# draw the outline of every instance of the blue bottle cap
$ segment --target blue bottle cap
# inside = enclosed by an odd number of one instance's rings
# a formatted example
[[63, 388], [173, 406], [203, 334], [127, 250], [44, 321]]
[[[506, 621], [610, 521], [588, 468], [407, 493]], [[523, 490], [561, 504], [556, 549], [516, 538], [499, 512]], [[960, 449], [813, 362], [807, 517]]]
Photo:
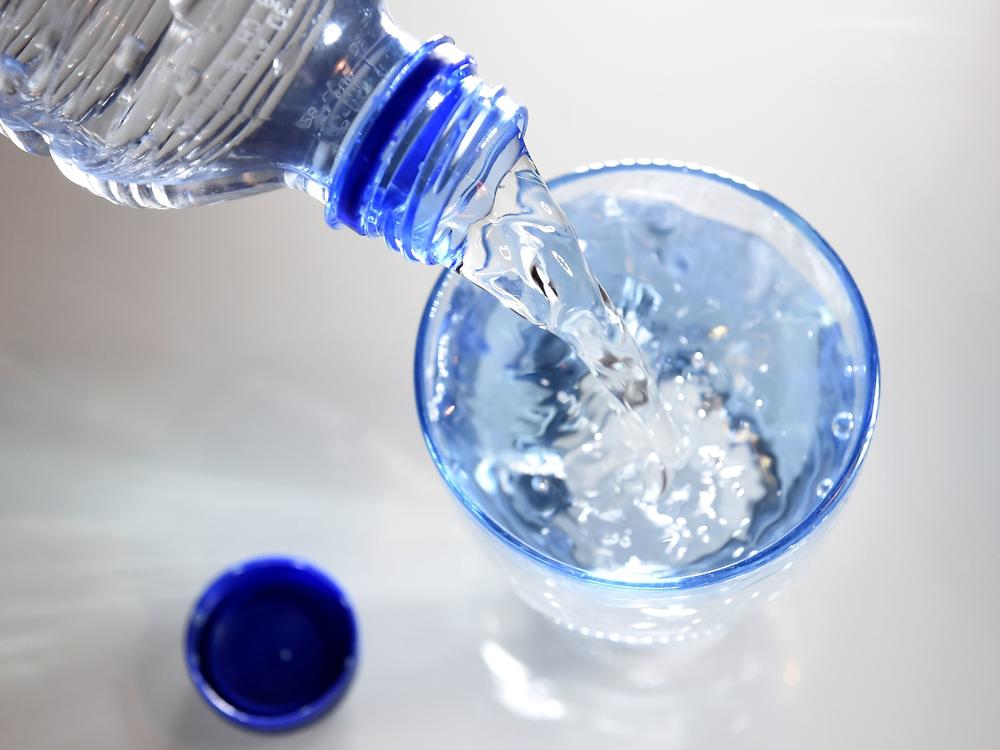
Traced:
[[192, 609], [186, 637], [186, 659], [189, 673], [198, 691], [216, 712], [240, 726], [261, 731], [278, 731], [298, 727], [311, 722], [330, 710], [346, 692], [355, 671], [357, 658], [357, 632], [353, 610], [338, 585], [318, 569], [300, 560], [278, 557], [253, 559], [227, 570], [209, 585]]

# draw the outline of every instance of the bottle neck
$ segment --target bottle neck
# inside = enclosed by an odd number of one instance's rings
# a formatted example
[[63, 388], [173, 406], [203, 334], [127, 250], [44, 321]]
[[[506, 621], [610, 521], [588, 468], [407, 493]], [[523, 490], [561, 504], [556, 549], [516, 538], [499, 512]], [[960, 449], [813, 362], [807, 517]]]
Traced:
[[526, 111], [507, 96], [502, 88], [486, 86], [477, 76], [475, 62], [442, 37], [426, 43], [410, 56], [382, 91], [373, 94], [367, 112], [359, 118], [351, 144], [339, 157], [328, 189], [327, 220], [331, 226], [347, 226], [364, 235], [382, 235], [389, 246], [415, 261], [452, 267], [460, 263], [466, 228], [489, 211], [497, 183], [523, 150], [522, 138], [527, 122]]

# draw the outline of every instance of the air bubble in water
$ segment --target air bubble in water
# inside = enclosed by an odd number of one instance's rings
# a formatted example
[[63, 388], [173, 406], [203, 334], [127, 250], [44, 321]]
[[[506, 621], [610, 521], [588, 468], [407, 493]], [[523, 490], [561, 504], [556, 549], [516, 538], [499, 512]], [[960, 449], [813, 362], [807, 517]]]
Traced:
[[623, 210], [615, 197], [609, 195], [604, 198], [603, 205], [603, 210], [604, 216], [609, 218], [618, 217], [623, 215]]
[[668, 271], [675, 276], [685, 276], [690, 268], [690, 264], [687, 258], [679, 254], [671, 255], [667, 262]]
[[846, 440], [850, 435], [854, 427], [854, 415], [850, 412], [843, 411], [837, 414], [834, 418], [831, 425], [832, 432], [835, 437], [841, 440]]
[[532, 477], [530, 483], [533, 490], [541, 494], [547, 493], [550, 487], [548, 479], [543, 476], [537, 475]]
[[826, 496], [833, 487], [833, 480], [829, 478], [825, 478], [818, 484], [816, 492], [817, 496], [822, 498]]

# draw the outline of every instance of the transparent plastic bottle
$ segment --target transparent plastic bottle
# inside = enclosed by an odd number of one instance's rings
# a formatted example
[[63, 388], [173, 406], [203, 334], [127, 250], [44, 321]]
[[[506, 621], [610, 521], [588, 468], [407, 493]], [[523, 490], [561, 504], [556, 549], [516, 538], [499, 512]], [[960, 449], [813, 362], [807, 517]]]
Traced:
[[387, 244], [413, 259], [432, 264], [459, 265], [465, 229], [489, 210], [496, 184], [522, 154], [526, 113], [499, 88], [485, 85], [477, 76], [475, 62], [442, 36], [421, 43], [399, 30], [378, 0], [0, 0], [0, 130], [25, 151], [50, 154], [65, 176], [101, 196], [124, 205], [161, 208], [201, 205], [284, 186], [300, 189], [325, 203], [328, 224], [386, 238]]

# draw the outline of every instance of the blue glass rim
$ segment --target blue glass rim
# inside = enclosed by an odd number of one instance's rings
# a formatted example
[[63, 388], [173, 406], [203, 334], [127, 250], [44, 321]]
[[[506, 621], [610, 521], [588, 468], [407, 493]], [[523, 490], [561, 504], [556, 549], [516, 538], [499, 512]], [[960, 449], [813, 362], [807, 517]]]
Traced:
[[726, 185], [750, 197], [779, 214], [804, 236], [831, 265], [848, 295], [861, 330], [866, 359], [865, 410], [859, 425], [862, 429], [849, 460], [834, 485], [819, 504], [785, 535], [753, 555], [713, 570], [692, 575], [646, 581], [617, 580], [597, 575], [547, 556], [517, 538], [491, 518], [467, 497], [444, 464], [430, 435], [423, 385], [421, 355], [425, 348], [431, 318], [449, 282], [456, 278], [451, 270], [443, 271], [432, 289], [422, 315], [417, 337], [414, 370], [415, 387], [418, 416], [425, 443], [439, 472], [454, 495], [479, 524], [502, 543], [517, 553], [557, 574], [590, 584], [613, 588], [652, 591], [697, 589], [717, 585], [758, 570], [794, 548], [823, 523], [848, 495], [870, 446], [877, 418], [880, 384], [879, 358], [873, 325], [860, 291], [845, 265], [829, 243], [801, 216], [781, 201], [753, 184], [722, 171], [687, 162], [652, 159], [625, 159], [590, 164], [546, 182], [552, 190], [599, 173], [634, 171], [663, 171], [690, 175]]
[[[300, 558], [281, 556], [269, 556], [250, 559], [229, 567], [211, 581], [193, 605], [188, 621], [184, 644], [187, 671], [197, 691], [213, 711], [225, 719], [241, 727], [262, 732], [279, 732], [296, 729], [317, 720], [335, 707], [344, 696], [356, 673], [358, 660], [358, 631], [354, 610], [341, 587], [323, 571]], [[340, 607], [349, 625], [348, 652], [343, 669], [322, 694], [307, 705], [287, 713], [270, 715], [253, 714], [239, 709], [218, 693], [202, 670], [199, 657], [199, 645], [205, 624], [216, 607], [243, 584], [245, 574], [268, 570], [284, 570], [290, 568], [307, 577]]]

